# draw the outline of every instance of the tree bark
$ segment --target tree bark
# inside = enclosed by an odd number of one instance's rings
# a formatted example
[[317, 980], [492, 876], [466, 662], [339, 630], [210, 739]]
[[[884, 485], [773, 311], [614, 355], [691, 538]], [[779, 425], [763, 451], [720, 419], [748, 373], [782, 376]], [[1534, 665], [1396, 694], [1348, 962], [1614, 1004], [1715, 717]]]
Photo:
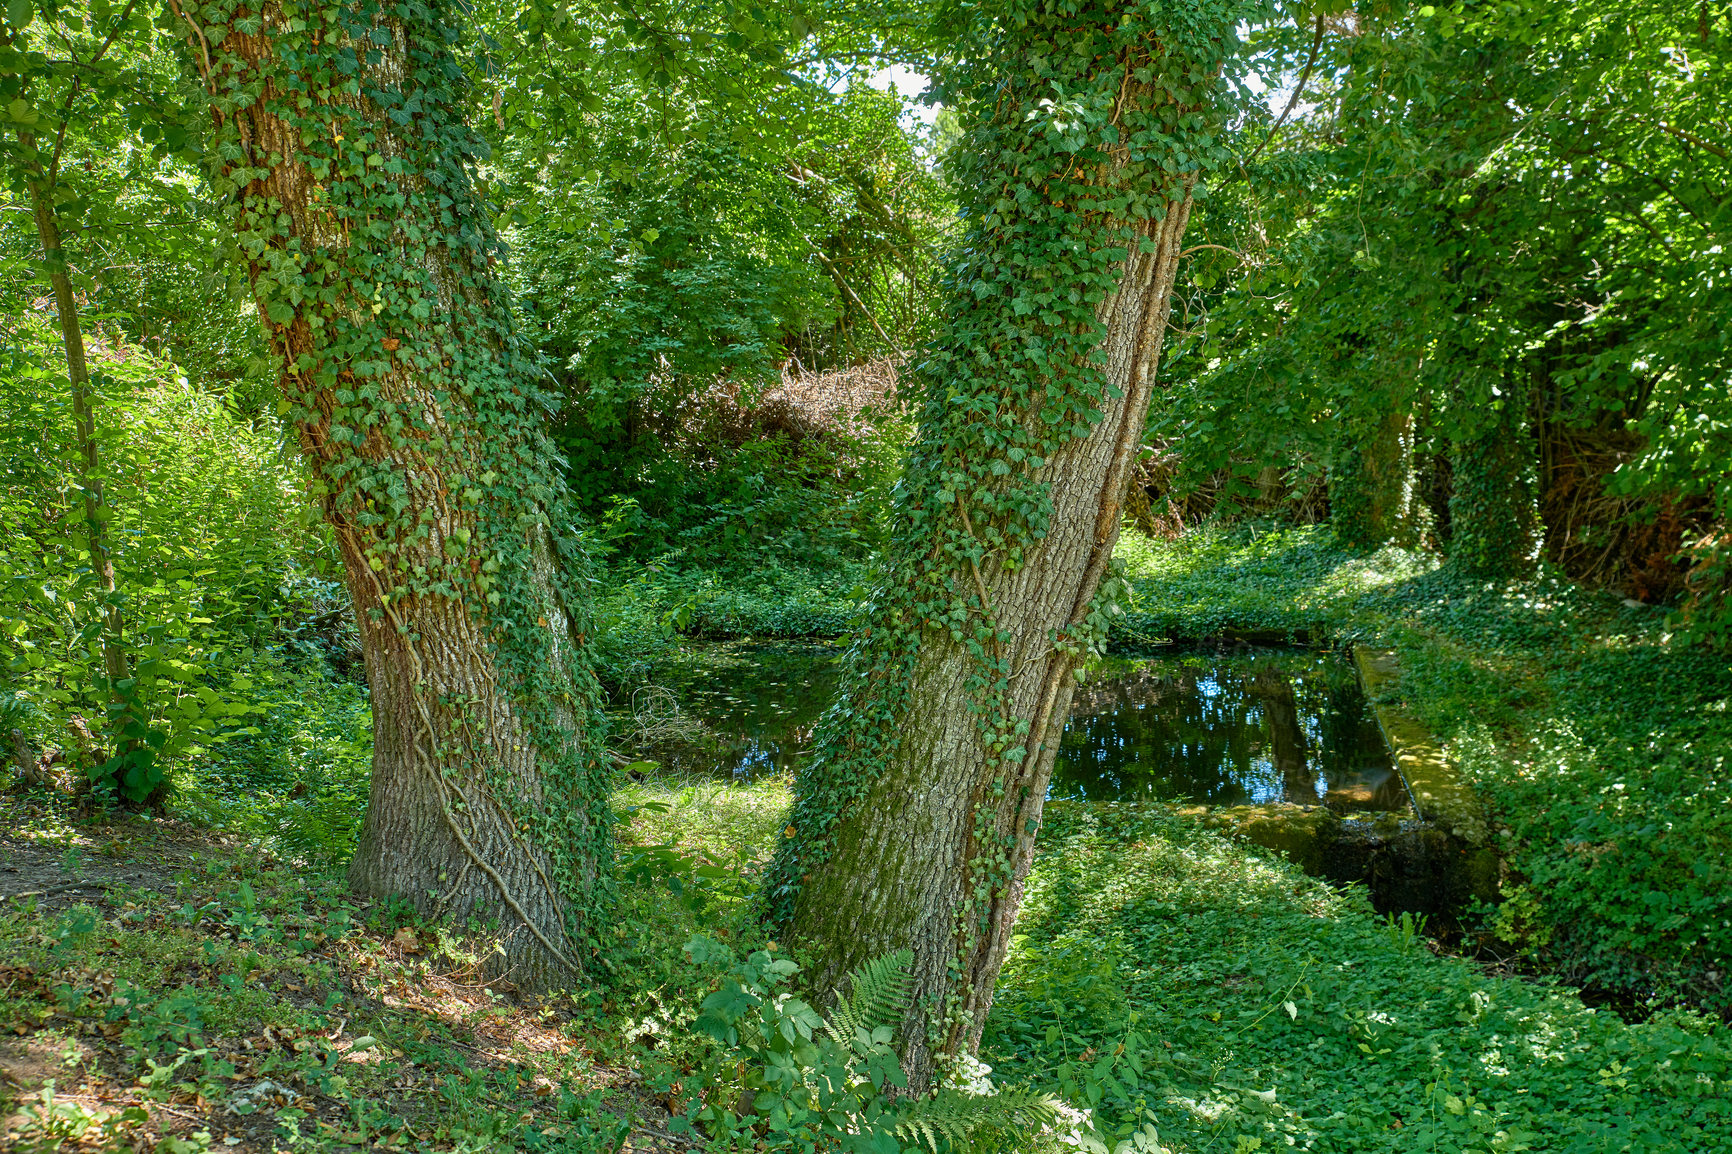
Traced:
[[485, 150], [461, 120], [461, 73], [450, 54], [454, 23], [447, 9], [359, 5], [315, 11], [280, 3], [204, 5], [187, 24], [189, 53], [210, 96], [217, 132], [213, 181], [230, 196], [232, 220], [265, 328], [282, 361], [281, 391], [324, 515], [336, 534], [360, 630], [375, 723], [370, 801], [348, 881], [361, 896], [401, 895], [425, 914], [499, 918], [506, 942], [491, 967], [525, 989], [573, 982], [583, 968], [579, 945], [608, 873], [611, 782], [591, 661], [583, 565], [557, 455], [541, 428], [551, 404], [537, 384], [533, 354], [516, 333], [508, 293], [494, 272], [502, 254], [469, 167]]
[[[897, 535], [868, 624], [850, 656], [841, 697], [821, 727], [816, 755], [798, 781], [795, 808], [767, 888], [773, 912], [823, 960], [810, 977], [822, 994], [851, 968], [904, 946], [914, 951], [914, 999], [900, 1034], [911, 1093], [930, 1085], [950, 1058], [977, 1047], [1007, 950], [1085, 640], [1099, 625], [1098, 592], [1108, 569], [1152, 391], [1197, 173], [1112, 143], [1137, 134], [1110, 129], [1081, 190], [1074, 181], [1084, 162], [1057, 159], [1049, 177], [1020, 147], [1060, 86], [1044, 75], [1019, 75], [994, 94], [991, 112], [973, 138], [989, 160], [969, 182], [987, 202], [965, 211], [978, 225], [963, 246], [950, 331], [919, 375], [925, 398], [921, 432], [897, 511]], [[1026, 324], [1002, 340], [971, 336], [971, 308], [1022, 309], [1022, 297], [976, 306], [993, 271], [1017, 264], [1046, 233], [1044, 222], [1073, 211], [1083, 220], [1070, 235], [1129, 236], [1116, 262], [1095, 266], [1109, 285], [1077, 327], [1088, 330], [1056, 370], [1041, 355], [1062, 341], [1065, 322]], [[1107, 95], [1112, 126], [1195, 115], [1207, 97], [1179, 98], [1133, 79], [1176, 64], [1151, 31], [1084, 73]], [[1002, 58], [1027, 68], [1036, 46], [1072, 36], [1075, 19], [1118, 28], [1122, 10], [1110, 3], [1076, 17], [1054, 8], [1007, 36]], [[1046, 427], [1090, 372], [1105, 378], [1051, 452], [1021, 453], [1018, 432]], [[1087, 208], [1130, 192], [1150, 195], [1153, 209], [1135, 220]], [[1050, 498], [1050, 510], [1025, 537], [1014, 533], [1025, 511]], [[977, 424], [1011, 432], [997, 441], [970, 432]]]

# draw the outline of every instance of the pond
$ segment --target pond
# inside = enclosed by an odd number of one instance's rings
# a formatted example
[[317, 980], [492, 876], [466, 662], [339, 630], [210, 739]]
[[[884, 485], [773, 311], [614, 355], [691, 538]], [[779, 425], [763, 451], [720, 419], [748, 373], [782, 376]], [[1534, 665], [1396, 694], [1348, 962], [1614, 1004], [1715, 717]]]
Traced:
[[[1276, 802], [1325, 805], [1341, 811], [1402, 811], [1409, 802], [1350, 663], [1340, 655], [1311, 649], [1241, 647], [1166, 647], [1101, 663], [1077, 689], [1048, 797], [1092, 801], [1150, 799], [1225, 805]], [[838, 649], [832, 646], [729, 644], [692, 648], [661, 675], [661, 690], [639, 691], [636, 710], [653, 753], [692, 769], [718, 768], [743, 777], [795, 769], [810, 746], [815, 724], [836, 689]]]

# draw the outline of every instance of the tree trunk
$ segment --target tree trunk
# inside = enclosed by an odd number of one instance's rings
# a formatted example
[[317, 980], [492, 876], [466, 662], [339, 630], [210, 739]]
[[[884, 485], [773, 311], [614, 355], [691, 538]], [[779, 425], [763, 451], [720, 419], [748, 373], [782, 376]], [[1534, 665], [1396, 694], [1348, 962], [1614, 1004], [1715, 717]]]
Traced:
[[401, 895], [429, 915], [498, 917], [507, 940], [493, 967], [523, 988], [546, 988], [575, 979], [582, 966], [578, 945], [608, 872], [611, 770], [603, 750], [579, 546], [557, 455], [542, 430], [551, 406], [494, 267], [502, 254], [468, 167], [485, 149], [461, 120], [462, 73], [451, 56], [452, 10], [441, 6], [385, 8], [372, 3], [321, 9], [233, 2], [200, 7], [188, 44], [217, 121], [213, 180], [231, 200], [231, 220], [269, 338], [283, 361], [282, 394], [325, 516], [337, 535], [361, 634], [375, 721], [371, 798], [348, 880], [361, 896]]
[[[19, 140], [26, 157], [31, 158], [28, 180], [34, 219], [56, 305], [66, 359], [74, 421], [76, 458], [91, 569], [102, 597], [102, 691], [109, 700], [110, 714], [107, 727], [115, 736], [113, 748], [130, 754], [136, 751], [151, 755], [123, 736], [133, 718], [124, 686], [130, 685], [130, 665], [123, 646], [123, 621], [106, 524], [108, 513], [101, 470], [85, 344], [54, 203], [59, 173], [41, 165], [33, 135], [20, 131]], [[128, 765], [120, 768], [135, 774], [133, 784], [142, 786], [148, 765]]]
[[1341, 542], [1353, 548], [1373, 549], [1393, 540], [1406, 541], [1411, 537], [1415, 486], [1412, 444], [1412, 415], [1400, 402], [1380, 414], [1368, 437], [1341, 450], [1330, 477], [1331, 520]]
[[1495, 580], [1519, 579], [1533, 574], [1537, 552], [1535, 501], [1531, 481], [1534, 453], [1526, 419], [1525, 390], [1505, 385], [1501, 404], [1485, 413], [1469, 435], [1455, 443], [1452, 465], [1453, 488], [1449, 500], [1450, 525], [1449, 562], [1452, 568], [1469, 575]]
[[[768, 885], [772, 914], [824, 960], [811, 977], [822, 993], [850, 968], [903, 946], [914, 949], [914, 999], [900, 1037], [912, 1091], [927, 1087], [951, 1057], [977, 1047], [1013, 926], [1080, 660], [1104, 639], [1107, 606], [1101, 598], [1167, 323], [1168, 307], [1204, 144], [1181, 156], [1188, 131], [1208, 123], [1224, 28], [1146, 28], [1142, 12], [1110, 3], [1082, 11], [1033, 10], [978, 59], [987, 89], [959, 156], [973, 160], [957, 181], [977, 198], [963, 213], [974, 225], [950, 274], [956, 290], [944, 333], [917, 374], [925, 396], [920, 432], [898, 501], [895, 537], [865, 630], [851, 653], [841, 696], [823, 723]], [[1078, 112], [1053, 107], [1052, 92], [1073, 92]]]

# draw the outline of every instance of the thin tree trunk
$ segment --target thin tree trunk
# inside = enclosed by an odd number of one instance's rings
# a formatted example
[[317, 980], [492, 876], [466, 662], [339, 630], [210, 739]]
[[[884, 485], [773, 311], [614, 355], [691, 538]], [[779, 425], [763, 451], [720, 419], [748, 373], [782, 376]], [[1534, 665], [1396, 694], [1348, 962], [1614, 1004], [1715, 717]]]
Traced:
[[[1110, 101], [1112, 126], [1091, 164], [1021, 151], [1060, 86], [1046, 75], [1018, 76], [995, 93], [995, 106], [974, 137], [987, 160], [968, 182], [985, 201], [966, 214], [979, 223], [962, 250], [950, 331], [920, 375], [926, 398], [920, 435], [898, 510], [897, 539], [867, 627], [852, 653], [841, 698], [823, 723], [814, 760], [799, 776], [796, 805], [768, 885], [772, 912], [823, 961], [811, 978], [822, 993], [852, 967], [900, 947], [914, 950], [914, 1001], [901, 1031], [903, 1065], [915, 1092], [931, 1084], [951, 1057], [977, 1048], [1010, 940], [1079, 663], [1103, 632], [1098, 592], [1106, 575], [1152, 391], [1197, 174], [1195, 168], [1117, 146], [1152, 121], [1204, 120], [1213, 65], [1194, 66], [1203, 79], [1182, 99], [1132, 78], [1188, 69], [1149, 31], [1096, 60], [1084, 73]], [[1140, 193], [1154, 198], [1147, 216], [1126, 220], [1108, 211], [1086, 217], [1074, 235], [1101, 263], [1072, 285], [1107, 284], [1079, 320], [982, 322], [974, 309], [1013, 309], [991, 278], [1023, 263], [1051, 220]], [[1128, 11], [1110, 3], [1076, 16], [1055, 6], [1008, 37], [1003, 58], [1026, 68], [1040, 46], [1075, 36], [1076, 21], [1112, 31]], [[1048, 436], [1051, 450], [1025, 451], [1022, 437]], [[1067, 349], [1062, 365], [1041, 359], [1053, 348]]]
[[[97, 441], [85, 344], [54, 203], [56, 175], [38, 166], [28, 179], [35, 222], [55, 300], [66, 359], [74, 419], [79, 481], [91, 567], [103, 596], [103, 630], [101, 642], [105, 688], [112, 704], [121, 702], [119, 685], [132, 676], [123, 645], [123, 623], [106, 523], [108, 516]], [[29, 133], [18, 133], [25, 154], [36, 155], [35, 140]], [[126, 743], [117, 739], [114, 748], [122, 748]]]
[[217, 131], [215, 183], [232, 197], [232, 219], [267, 333], [283, 362], [281, 388], [311, 479], [344, 558], [372, 691], [374, 754], [370, 801], [349, 881], [362, 896], [401, 895], [426, 914], [498, 918], [507, 942], [492, 964], [521, 987], [546, 988], [574, 980], [583, 966], [579, 950], [608, 875], [611, 779], [592, 669], [584, 565], [557, 456], [542, 428], [552, 402], [539, 388], [533, 354], [516, 333], [509, 296], [494, 271], [502, 254], [468, 167], [484, 148], [463, 122], [451, 10], [361, 5], [315, 11], [273, 3], [202, 6], [188, 46], [211, 96]]

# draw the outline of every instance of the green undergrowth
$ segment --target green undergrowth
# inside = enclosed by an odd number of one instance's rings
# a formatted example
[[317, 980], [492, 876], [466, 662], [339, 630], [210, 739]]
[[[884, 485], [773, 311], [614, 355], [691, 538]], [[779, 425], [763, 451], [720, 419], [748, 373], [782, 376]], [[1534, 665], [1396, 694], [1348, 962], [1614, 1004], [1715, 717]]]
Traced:
[[601, 675], [614, 687], [640, 684], [676, 653], [683, 638], [714, 640], [745, 638], [799, 640], [836, 638], [850, 629], [869, 574], [866, 564], [844, 564], [822, 571], [790, 567], [767, 558], [760, 564], [734, 563], [722, 568], [664, 565], [648, 566], [630, 561], [617, 561], [605, 574], [596, 599], [600, 634], [598, 657]]
[[1485, 913], [1480, 938], [1579, 985], [1594, 987], [1642, 1008], [1681, 1002], [1721, 1014], [1732, 1010], [1732, 721], [1732, 671], [1726, 656], [1672, 639], [1663, 609], [1634, 605], [1545, 573], [1530, 581], [1502, 584], [1461, 578], [1427, 557], [1390, 547], [1366, 557], [1338, 549], [1326, 528], [1201, 534], [1170, 543], [1128, 537], [1120, 551], [1138, 599], [1130, 616], [1146, 637], [1208, 637], [1234, 631], [1305, 632], [1326, 643], [1365, 641], [1393, 648], [1401, 660], [1400, 702], [1439, 738], [1488, 806], [1508, 869], [1501, 906]]
[[1469, 963], [1436, 956], [1418, 924], [1375, 918], [1360, 891], [1342, 892], [1181, 821], [1160, 807], [1060, 805], [1050, 807], [1013, 949], [1000, 984], [982, 1055], [1002, 1078], [1038, 1078], [1094, 1112], [1101, 1129], [1125, 1135], [1152, 1124], [1160, 1143], [1177, 1154], [1284, 1150], [1504, 1152], [1708, 1151], [1732, 1148], [1732, 1038], [1724, 1027], [1680, 1011], [1633, 1026], [1557, 987], [1486, 975]]
[[986, 1099], [952, 1089], [934, 1099], [898, 1100], [884, 1091], [903, 1082], [892, 1041], [906, 991], [907, 952], [858, 972], [850, 1003], [805, 1004], [792, 983], [809, 959], [767, 940], [755, 914], [758, 877], [780, 835], [790, 789], [783, 779], [735, 783], [653, 773], [615, 795], [621, 830], [617, 903], [589, 938], [588, 978], [581, 988], [528, 997], [481, 968], [502, 942], [499, 925], [424, 920], [406, 902], [356, 903], [346, 897], [339, 869], [276, 855], [266, 840], [193, 828], [181, 821], [81, 814], [63, 795], [0, 794], [6, 829], [24, 831], [33, 872], [81, 875], [83, 900], [69, 906], [38, 904], [64, 885], [0, 904], [0, 1148], [37, 1153], [78, 1149], [184, 1154], [206, 1151], [376, 1151], [617, 1153], [623, 1150], [833, 1151], [837, 1154], [944, 1154], [1016, 1148], [1053, 1114], [1043, 1091], [1016, 1087]]
[[[1122, 643], [1232, 636], [1293, 636], [1336, 646], [1362, 641], [1396, 649], [1402, 661], [1401, 702], [1439, 738], [1487, 803], [1509, 871], [1501, 905], [1475, 922], [1479, 943], [1638, 1008], [1680, 1002], [1723, 1013], [1732, 1008], [1732, 722], [1726, 711], [1732, 688], [1726, 660], [1707, 649], [1676, 644], [1666, 632], [1666, 613], [1545, 574], [1529, 581], [1502, 585], [1459, 577], [1427, 554], [1390, 546], [1369, 555], [1340, 548], [1328, 528], [1202, 530], [1168, 543], [1127, 532], [1118, 550], [1134, 596], [1113, 638]], [[744, 570], [651, 568], [620, 562], [603, 587], [605, 672], [617, 688], [650, 681], [687, 637], [819, 638], [845, 634], [866, 571], [806, 572], [770, 563]]]
[[[57, 896], [66, 886], [33, 883], [32, 896], [0, 904], [0, 1106], [0, 1147], [10, 1150], [247, 1151], [617, 1151], [630, 1135], [638, 1149], [655, 1148], [668, 1125], [703, 1106], [702, 1091], [723, 1049], [693, 1029], [699, 1005], [723, 978], [730, 954], [764, 945], [748, 913], [756, 873], [774, 845], [788, 797], [784, 780], [731, 784], [667, 775], [624, 786], [614, 800], [622, 825], [618, 903], [590, 943], [591, 986], [546, 997], [521, 997], [506, 979], [484, 981], [480, 965], [499, 942], [499, 926], [427, 921], [405, 903], [357, 904], [344, 895], [340, 853], [318, 838], [324, 817], [288, 818], [291, 805], [321, 813], [342, 805], [353, 783], [340, 772], [313, 773], [287, 798], [265, 765], [252, 770], [270, 785], [270, 799], [202, 809], [223, 831], [177, 819], [82, 812], [69, 798], [41, 792], [0, 794], [0, 827], [56, 881], [71, 876], [88, 880], [72, 905]], [[199, 779], [200, 788], [245, 793], [249, 768], [237, 760]], [[330, 745], [301, 733], [297, 749], [310, 762]], [[697, 934], [712, 943], [697, 959], [684, 947]], [[312, 851], [281, 831], [299, 829]]]
[[605, 995], [520, 1002], [474, 976], [497, 934], [486, 927], [429, 926], [414, 919], [407, 906], [358, 907], [343, 897], [340, 876], [289, 864], [243, 842], [162, 837], [128, 823], [68, 832], [69, 847], [95, 833], [126, 845], [116, 856], [159, 864], [172, 853], [176, 867], [137, 886], [110, 885], [101, 899], [54, 910], [25, 899], [0, 912], [0, 1015], [18, 1075], [0, 1105], [0, 1145], [23, 1151], [87, 1149], [189, 1152], [208, 1150], [614, 1149], [628, 1119], [587, 1024], [605, 1017]]
[[[592, 942], [592, 987], [548, 998], [525, 998], [477, 973], [498, 927], [427, 922], [404, 905], [360, 906], [344, 897], [338, 870], [280, 856], [252, 835], [221, 836], [174, 821], [95, 820], [16, 796], [0, 801], [8, 829], [32, 830], [67, 870], [132, 877], [67, 908], [16, 902], [0, 916], [0, 1029], [39, 1064], [0, 1112], [15, 1149], [272, 1150], [601, 1151], [654, 1148], [689, 1118], [700, 1150], [793, 1149], [772, 1130], [722, 1118], [732, 1097], [705, 1090], [750, 1064], [749, 1047], [706, 1037], [702, 1008], [729, 1001], [744, 957], [788, 957], [764, 941], [752, 915], [757, 877], [781, 833], [790, 787], [783, 776], [740, 782], [652, 771], [615, 792], [622, 828], [619, 905]], [[1264, 1151], [1706, 1151], [1732, 1147], [1732, 1043], [1724, 1026], [1678, 1011], [1632, 1026], [1559, 988], [1486, 974], [1466, 962], [1438, 956], [1417, 923], [1376, 918], [1359, 893], [1337, 891], [1285, 863], [1178, 819], [1161, 806], [1053, 804], [982, 1054], [1012, 1096], [1051, 1092], [1092, 1113], [1109, 1148], [1189, 1154]], [[1035, 1148], [1026, 1137], [980, 1150]]]
[[1115, 640], [1201, 639], [1237, 632], [1317, 638], [1346, 636], [1366, 629], [1367, 604], [1375, 593], [1424, 576], [1436, 568], [1435, 558], [1390, 547], [1368, 556], [1337, 548], [1332, 533], [1322, 527], [1259, 530], [1252, 525], [1227, 531], [1199, 530], [1172, 541], [1154, 540], [1127, 528], [1114, 554], [1123, 566], [1134, 596], [1122, 622], [1114, 631]]

